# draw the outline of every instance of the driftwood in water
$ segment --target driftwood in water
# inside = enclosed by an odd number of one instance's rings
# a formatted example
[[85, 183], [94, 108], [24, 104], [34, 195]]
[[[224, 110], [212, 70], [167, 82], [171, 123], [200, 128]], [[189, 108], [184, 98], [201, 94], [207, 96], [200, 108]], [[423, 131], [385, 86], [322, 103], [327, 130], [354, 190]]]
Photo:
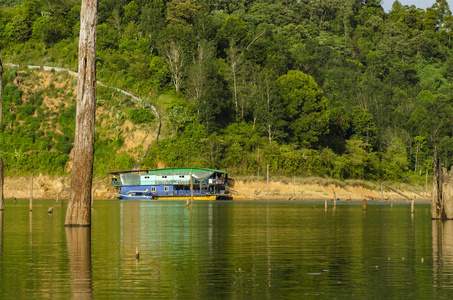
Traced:
[[382, 183], [382, 185], [393, 191], [409, 200], [411, 200], [411, 198], [403, 193], [392, 187], [384, 183]]
[[437, 155], [437, 148], [435, 148], [434, 157], [434, 166], [433, 170], [434, 174], [433, 179], [433, 191], [431, 203], [431, 213], [432, 219], [453, 219], [453, 173], [448, 174], [446, 169], [440, 169], [440, 161]]
[[303, 191], [301, 192], [297, 195], [290, 196], [287, 200], [290, 201], [295, 201], [302, 196], [304, 192]]
[[375, 201], [380, 200], [388, 200], [388, 198], [380, 198], [382, 197], [377, 198], [372, 196], [364, 195], [364, 197], [370, 200], [374, 201], [377, 200]]
[[96, 39], [98, 12], [98, 0], [82, 0], [81, 13], [79, 43], [78, 78], [77, 95], [76, 120], [73, 163], [70, 193], [65, 222], [65, 226], [91, 226], [91, 195], [93, 171], [94, 151], [95, 123], [96, 95]]
[[413, 190], [411, 190], [411, 191], [422, 198], [431, 198], [429, 196], [425, 196]]

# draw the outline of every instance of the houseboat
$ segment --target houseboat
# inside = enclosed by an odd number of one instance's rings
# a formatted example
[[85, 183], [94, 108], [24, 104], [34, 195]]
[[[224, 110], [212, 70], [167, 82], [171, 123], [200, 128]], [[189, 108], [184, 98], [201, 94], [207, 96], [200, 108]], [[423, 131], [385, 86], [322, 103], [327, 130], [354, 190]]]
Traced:
[[161, 169], [139, 170], [128, 171], [112, 172], [113, 177], [111, 183], [115, 190], [117, 198], [129, 200], [136, 200], [140, 199], [149, 200], [169, 199], [184, 200], [189, 198], [193, 195], [194, 200], [206, 200], [229, 199], [229, 193], [227, 184], [228, 176], [227, 172], [213, 169], [195, 168], [165, 168]]

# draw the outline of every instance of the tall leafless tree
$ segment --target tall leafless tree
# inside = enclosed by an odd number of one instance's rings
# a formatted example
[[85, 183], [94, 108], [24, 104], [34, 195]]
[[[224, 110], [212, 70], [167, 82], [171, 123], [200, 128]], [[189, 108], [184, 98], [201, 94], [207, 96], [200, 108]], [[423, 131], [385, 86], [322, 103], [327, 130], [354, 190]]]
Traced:
[[73, 166], [69, 199], [66, 216], [65, 226], [91, 226], [91, 194], [93, 171], [94, 149], [95, 120], [96, 100], [96, 64], [95, 60], [96, 50], [96, 39], [98, 12], [98, 0], [82, 0], [79, 43], [78, 81], [76, 122], [74, 146]]
[[164, 49], [164, 58], [168, 65], [171, 75], [171, 80], [175, 88], [176, 92], [178, 92], [181, 86], [182, 82], [182, 74], [184, 66], [184, 62], [183, 57], [184, 55], [182, 47], [175, 41], [171, 40]]
[[228, 57], [230, 76], [233, 83], [233, 95], [235, 107], [236, 115], [236, 121], [240, 120], [239, 119], [239, 115], [238, 94], [238, 79], [237, 79], [241, 64], [242, 60], [242, 58], [241, 54], [238, 49], [234, 44], [235, 43], [230, 42], [230, 47], [228, 51], [227, 50], [228, 56]]

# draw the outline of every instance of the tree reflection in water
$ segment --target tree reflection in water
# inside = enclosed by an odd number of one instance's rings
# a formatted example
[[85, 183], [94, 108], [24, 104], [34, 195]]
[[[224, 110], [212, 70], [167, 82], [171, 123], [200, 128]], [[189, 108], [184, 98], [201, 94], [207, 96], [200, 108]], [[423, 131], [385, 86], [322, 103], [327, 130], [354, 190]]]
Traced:
[[453, 220], [448, 220], [444, 221], [440, 220], [432, 220], [433, 246], [433, 266], [434, 284], [439, 285], [443, 287], [453, 287], [450, 277], [453, 272]]
[[91, 259], [91, 227], [66, 227], [65, 229], [70, 266], [71, 286], [72, 299], [91, 299], [92, 297]]
[[1, 260], [1, 256], [3, 252], [3, 212], [5, 211], [1, 210], [0, 213], [0, 262]]

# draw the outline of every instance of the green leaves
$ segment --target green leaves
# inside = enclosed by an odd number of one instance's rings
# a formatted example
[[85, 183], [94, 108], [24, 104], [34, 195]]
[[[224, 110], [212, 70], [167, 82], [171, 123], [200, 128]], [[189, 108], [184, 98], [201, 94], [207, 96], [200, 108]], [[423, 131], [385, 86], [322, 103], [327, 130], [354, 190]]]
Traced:
[[278, 80], [278, 88], [280, 96], [286, 109], [284, 117], [288, 124], [288, 129], [290, 130], [292, 140], [296, 141], [302, 145], [308, 145], [317, 142], [322, 134], [327, 132], [328, 116], [326, 109], [326, 101], [323, 96], [317, 85], [312, 77], [300, 71], [291, 71], [286, 75], [281, 76]]
[[142, 109], [131, 109], [129, 112], [129, 119], [135, 124], [150, 123], [154, 121], [155, 120], [155, 116], [149, 108], [146, 108]]
[[[266, 1], [104, 0], [99, 3], [97, 51], [97, 68], [99, 81], [149, 99], [162, 115], [163, 124], [159, 143], [152, 146], [149, 166], [156, 167], [160, 161], [167, 165], [208, 164], [233, 169], [239, 173], [253, 172], [269, 163], [273, 172], [327, 175], [337, 178], [402, 178], [406, 173], [426, 164], [434, 146], [441, 145], [444, 165], [451, 165], [449, 147], [453, 132], [453, 61], [452, 54], [453, 18], [445, 0], [439, 0], [427, 11], [396, 2], [387, 15], [378, 0], [311, 1]], [[77, 61], [80, 0], [40, 1], [8, 1], [0, 14], [0, 46], [5, 61], [22, 64], [66, 66], [75, 70]], [[44, 98], [64, 99], [73, 97], [56, 90], [57, 82], [44, 93], [35, 92], [41, 81], [27, 91], [14, 69], [7, 69], [4, 78], [7, 83], [3, 90], [3, 121], [0, 134], [0, 150], [10, 153], [20, 149], [28, 157], [51, 162], [54, 157], [40, 152], [61, 153], [64, 161], [72, 146], [74, 107], [69, 104], [60, 107], [52, 116]], [[155, 115], [130, 101], [118, 102], [112, 92], [99, 89], [98, 107], [102, 109], [102, 134], [96, 147], [100, 169], [133, 164], [131, 157], [142, 151], [140, 147], [123, 153], [130, 131], [139, 128], [154, 131], [156, 126]], [[386, 136], [387, 132], [400, 133], [403, 137]], [[48, 133], [50, 127], [59, 129], [57, 135]], [[125, 119], [114, 119], [121, 112]]]

